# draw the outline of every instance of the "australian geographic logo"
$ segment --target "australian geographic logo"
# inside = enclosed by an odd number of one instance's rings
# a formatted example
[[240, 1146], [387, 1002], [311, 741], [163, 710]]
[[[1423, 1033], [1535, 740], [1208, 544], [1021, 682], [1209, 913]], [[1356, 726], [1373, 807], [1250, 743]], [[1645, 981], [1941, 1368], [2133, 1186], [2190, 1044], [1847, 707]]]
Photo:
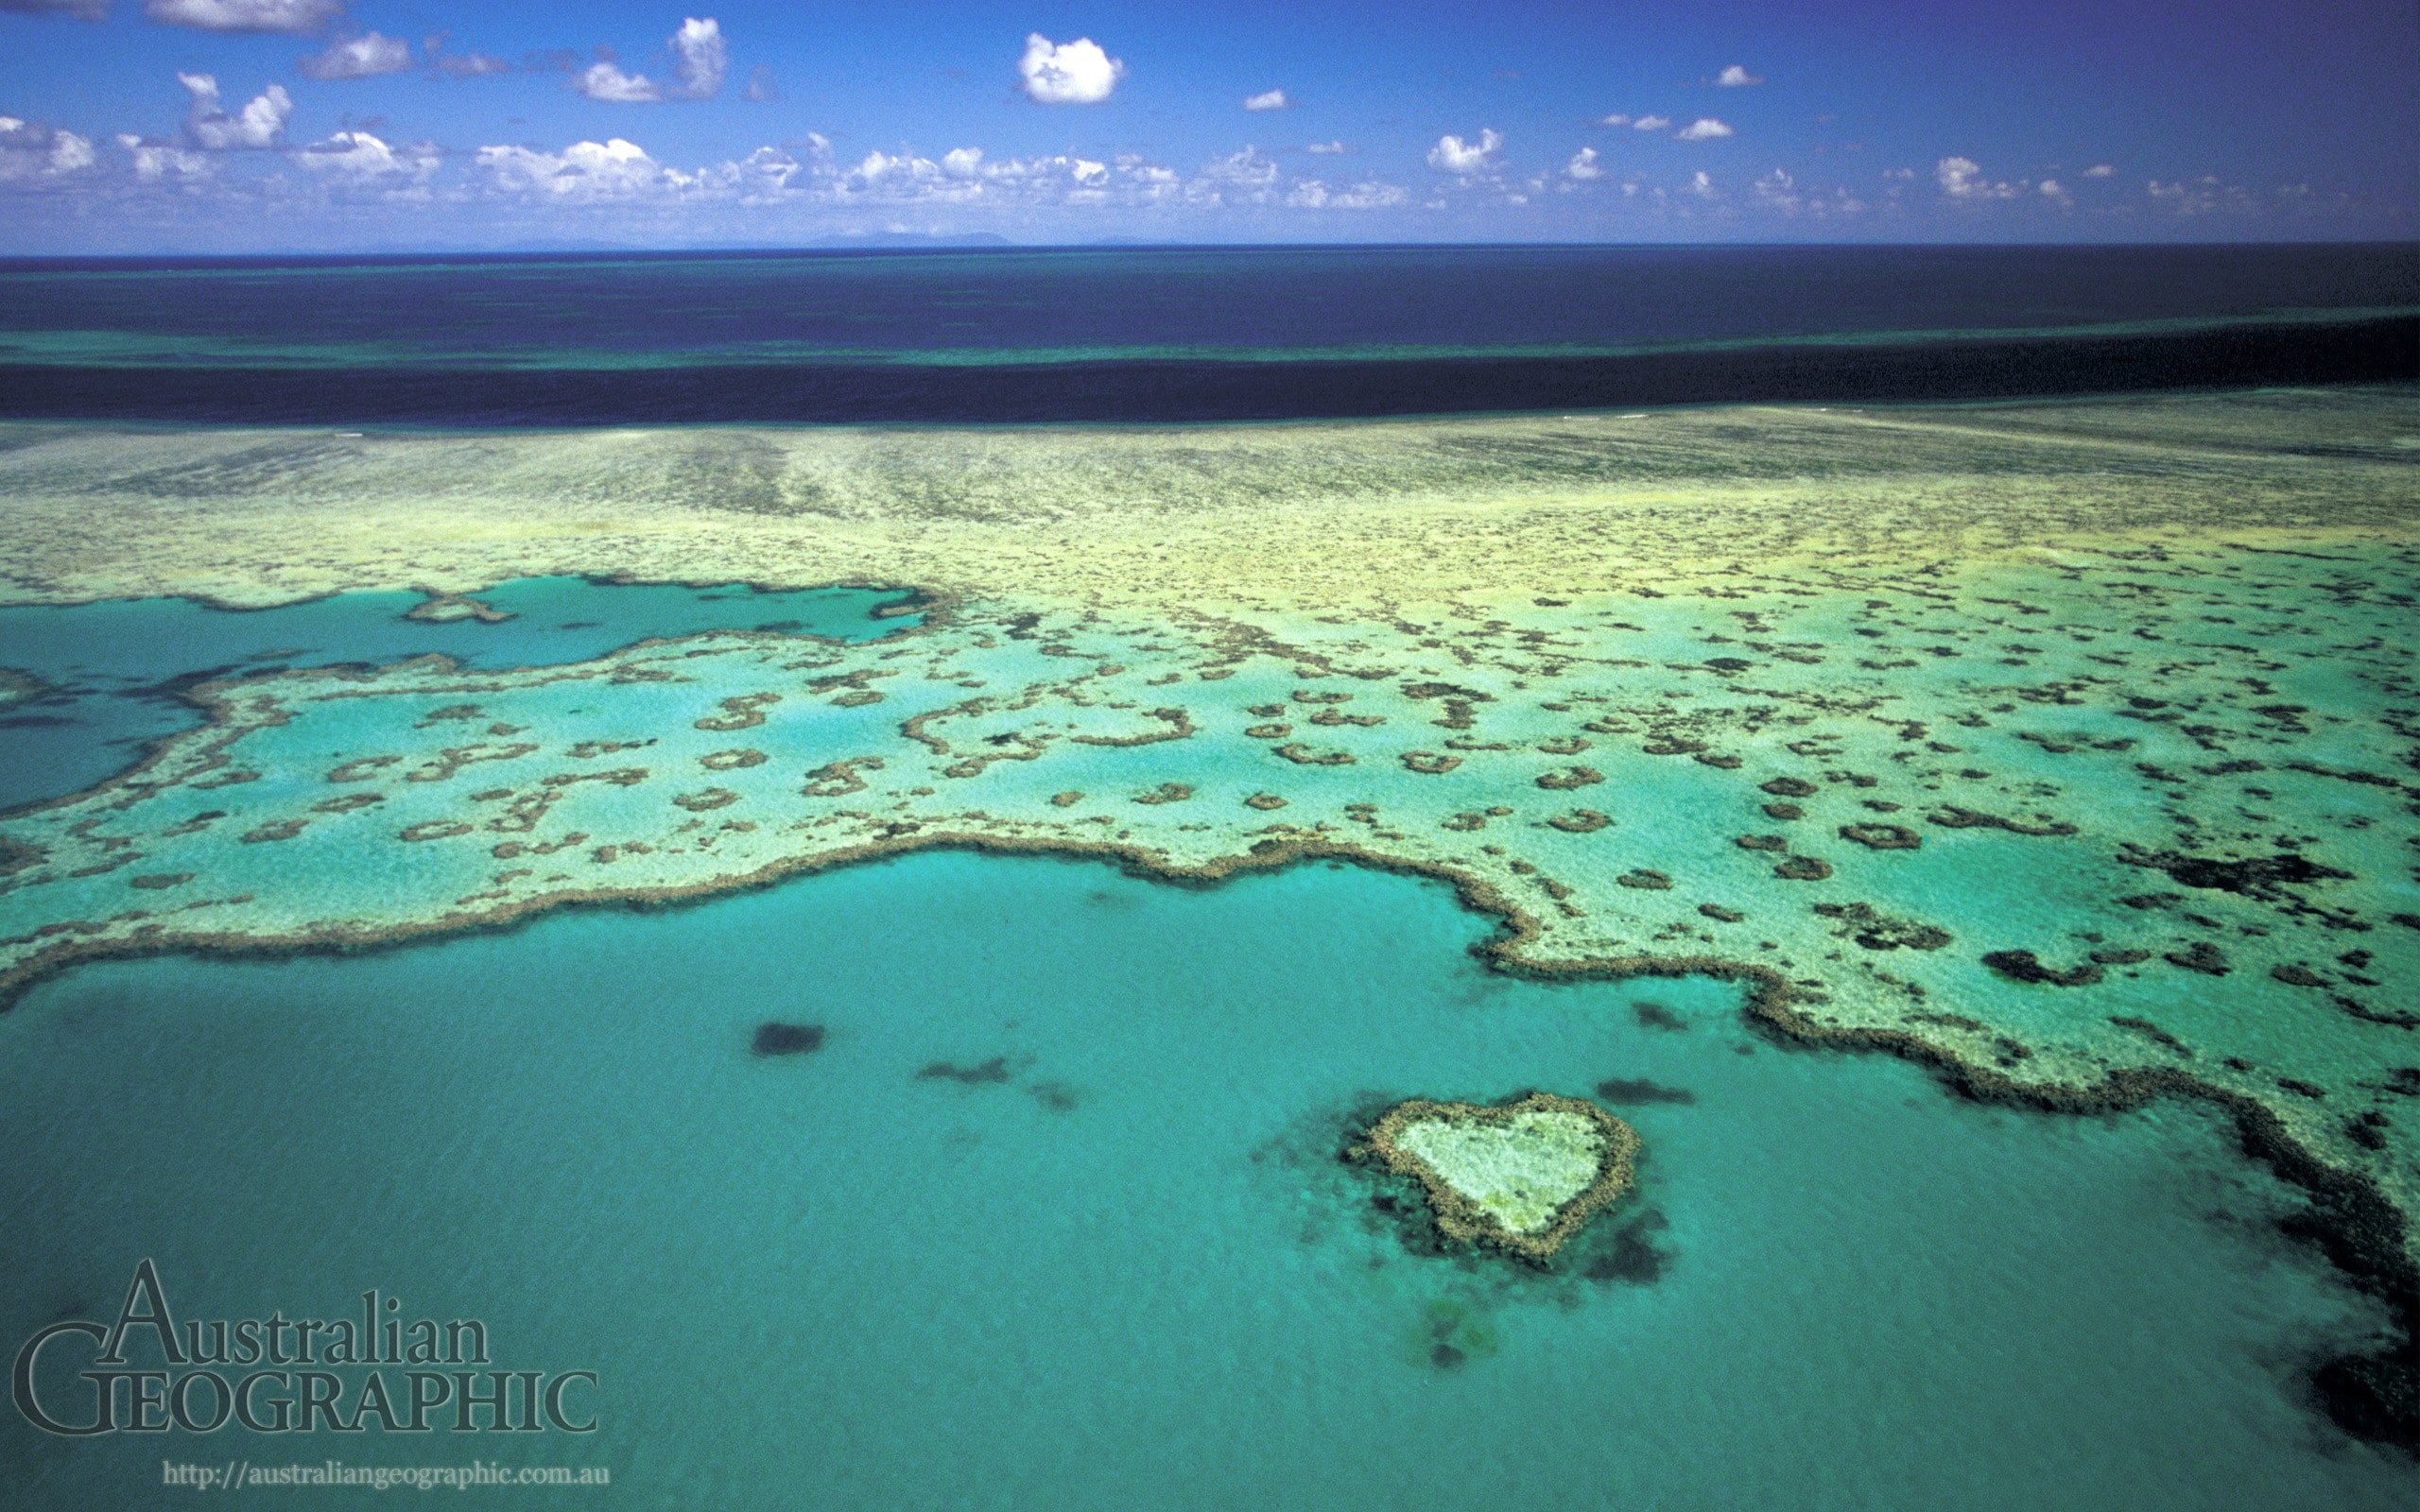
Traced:
[[[256, 1434], [357, 1433], [595, 1432], [596, 1373], [493, 1369], [484, 1322], [403, 1318], [399, 1301], [373, 1289], [362, 1294], [359, 1315], [332, 1319], [270, 1317], [176, 1322], [153, 1261], [139, 1263], [114, 1322], [65, 1319], [41, 1328], [20, 1347], [12, 1372], [12, 1400], [25, 1418], [45, 1433], [66, 1436], [172, 1431], [209, 1435], [232, 1424]], [[77, 1335], [98, 1351], [70, 1376]]]

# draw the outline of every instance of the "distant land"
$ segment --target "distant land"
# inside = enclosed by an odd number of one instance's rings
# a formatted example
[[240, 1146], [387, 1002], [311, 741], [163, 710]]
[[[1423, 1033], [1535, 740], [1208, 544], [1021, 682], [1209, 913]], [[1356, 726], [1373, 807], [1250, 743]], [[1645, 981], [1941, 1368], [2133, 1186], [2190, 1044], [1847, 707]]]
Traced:
[[825, 236], [806, 245], [816, 247], [900, 248], [972, 247], [1003, 247], [1016, 245], [995, 232], [950, 234], [901, 232], [856, 233], [843, 233]]

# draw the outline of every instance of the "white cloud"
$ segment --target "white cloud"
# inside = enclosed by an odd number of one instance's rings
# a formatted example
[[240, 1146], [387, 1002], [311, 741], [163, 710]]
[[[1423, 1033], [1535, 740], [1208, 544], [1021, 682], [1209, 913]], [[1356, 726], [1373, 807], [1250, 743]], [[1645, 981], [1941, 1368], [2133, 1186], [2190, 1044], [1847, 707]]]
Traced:
[[[168, 139], [118, 138], [128, 157], [94, 164], [94, 143], [0, 115], [0, 195], [41, 193], [41, 176], [80, 174], [93, 193], [160, 204], [206, 191], [215, 204], [264, 215], [368, 205], [445, 205], [515, 228], [538, 225], [542, 216], [608, 233], [698, 215], [719, 230], [761, 225], [767, 233], [903, 224], [940, 231], [1080, 225], [1117, 212], [1218, 213], [1221, 207], [1271, 216], [1402, 213], [1425, 197], [1374, 176], [1298, 176], [1301, 159], [1250, 146], [1180, 169], [1130, 153], [994, 158], [972, 144], [923, 156], [908, 146], [859, 148], [842, 160], [817, 135], [709, 158], [659, 160], [631, 139], [601, 133], [595, 140], [478, 146], [458, 152], [394, 137], [384, 129], [323, 130], [288, 142], [290, 102], [265, 89], [257, 110], [235, 96], [221, 102], [216, 78], [191, 76], [198, 124]], [[1545, 192], [1582, 192], [1596, 160], [1582, 151], [1568, 173], [1560, 165], [1515, 177], [1503, 164], [1504, 135], [1493, 127], [1458, 145], [1456, 161], [1475, 170], [1463, 181], [1509, 203]], [[413, 41], [413, 57], [424, 68], [444, 50], [441, 40]], [[801, 219], [754, 218], [760, 211], [795, 213]], [[248, 154], [219, 149], [240, 145], [267, 147]]]
[[626, 73], [611, 58], [601, 59], [574, 77], [572, 89], [592, 99], [612, 103], [645, 103], [708, 98], [718, 93], [728, 75], [727, 48], [715, 18], [687, 18], [666, 43], [673, 59], [673, 81], [663, 85], [642, 74]]
[[1039, 33], [1030, 34], [1017, 66], [1026, 94], [1036, 102], [1046, 104], [1088, 104], [1105, 100], [1126, 70], [1122, 60], [1111, 58], [1088, 37], [1055, 44]]
[[60, 179], [93, 167], [95, 156], [90, 140], [71, 131], [33, 125], [15, 117], [0, 116], [0, 183], [21, 184]]
[[696, 181], [694, 177], [666, 169], [632, 142], [615, 137], [602, 144], [581, 140], [554, 154], [511, 145], [478, 147], [474, 160], [495, 189], [569, 202], [630, 198], [667, 190], [679, 190]]
[[1601, 117], [1597, 124], [1603, 126], [1615, 128], [1628, 126], [1633, 123], [1633, 117], [1629, 114], [1616, 112]]
[[1675, 133], [1675, 140], [1693, 142], [1726, 138], [1735, 134], [1734, 129], [1719, 119], [1706, 117], [1700, 118], [1687, 127]]
[[338, 131], [320, 142], [295, 150], [294, 159], [304, 167], [330, 180], [358, 185], [394, 187], [425, 183], [438, 168], [439, 157], [435, 148], [424, 145], [396, 148], [368, 132]]
[[299, 35], [319, 32], [342, 13], [344, 0], [146, 0], [145, 12], [153, 21], [214, 31], [290, 34]]
[[1955, 199], [1975, 201], [2012, 198], [2024, 192], [2025, 185], [1992, 181], [1983, 177], [1980, 165], [1973, 160], [1961, 156], [1949, 156], [1938, 161], [1935, 178], [1945, 197]]
[[1719, 193], [1715, 188], [1708, 173], [1703, 170], [1698, 170], [1693, 175], [1689, 188], [1689, 192], [1701, 198], [1718, 198]]
[[1349, 147], [1339, 139], [1325, 142], [1309, 144], [1305, 149], [1312, 154], [1328, 155], [1340, 155], [1349, 151]]
[[274, 146], [294, 106], [282, 85], [272, 84], [232, 115], [221, 105], [219, 89], [214, 75], [179, 73], [178, 80], [191, 95], [185, 131], [195, 146], [213, 151]]
[[1242, 108], [1249, 112], [1263, 112], [1288, 109], [1291, 102], [1283, 89], [1273, 89], [1248, 96], [1242, 103]]
[[1839, 185], [1826, 190], [1803, 185], [1788, 171], [1777, 166], [1753, 181], [1751, 188], [1756, 204], [1778, 215], [1824, 220], [1858, 215], [1867, 210], [1868, 204]]
[[1432, 168], [1467, 177], [1491, 171], [1495, 154], [1502, 145], [1503, 137], [1492, 128], [1482, 129], [1477, 142], [1467, 142], [1459, 135], [1448, 134], [1442, 136], [1426, 160]]
[[407, 42], [372, 31], [357, 37], [333, 42], [324, 52], [300, 60], [297, 67], [305, 77], [321, 81], [350, 79], [401, 72], [412, 66], [411, 48]]
[[2083, 171], [2083, 177], [2089, 179], [2105, 179], [2113, 177], [2116, 171], [2113, 165], [2105, 163], [2093, 165]]
[[1279, 176], [1279, 169], [1274, 162], [1253, 146], [1248, 146], [1238, 151], [1205, 166], [1203, 173], [1205, 178], [1219, 184], [1228, 185], [1255, 197], [1275, 183]]
[[99, 21], [106, 18], [109, 0], [0, 0], [0, 11], [37, 15], [61, 15], [88, 21]]
[[1173, 169], [1148, 162], [1137, 155], [1128, 154], [1117, 159], [1117, 172], [1125, 181], [1129, 200], [1133, 203], [1151, 204], [1181, 198], [1183, 191], [1181, 178]]
[[1763, 77], [1752, 75], [1741, 65], [1734, 64], [1722, 69], [1716, 81], [1720, 87], [1742, 87], [1758, 85], [1764, 82]]
[[781, 99], [780, 92], [771, 70], [768, 66], [759, 64], [751, 68], [743, 97], [752, 102], [769, 103]]
[[216, 171], [216, 163], [207, 154], [188, 150], [170, 143], [152, 143], [130, 133], [121, 133], [115, 138], [120, 146], [130, 154], [132, 168], [139, 180], [153, 181], [173, 179], [182, 181], [206, 178]]
[[[773, 146], [760, 146], [740, 163], [730, 166], [740, 197], [744, 201], [755, 203], [778, 200], [784, 197], [792, 180], [803, 171], [804, 165], [786, 151]], [[821, 137], [811, 137], [812, 142], [822, 145]]]
[[1601, 177], [1604, 171], [1598, 163], [1598, 151], [1593, 147], [1582, 147], [1567, 163], [1564, 170], [1566, 176], [1574, 180], [1594, 180]]
[[[1189, 183], [1170, 169], [1128, 153], [1108, 163], [1073, 155], [994, 160], [973, 146], [952, 149], [936, 160], [904, 150], [896, 154], [876, 149], [845, 170], [831, 163], [827, 145], [818, 141], [814, 163], [786, 192], [851, 206], [958, 204], [1001, 208], [1105, 204], [1149, 205], [1184, 198], [1212, 205], [1235, 198], [1264, 201], [1279, 176], [1274, 163], [1250, 147], [1215, 163]], [[701, 195], [716, 192], [723, 177], [723, 169], [700, 170]]]
[[646, 76], [627, 74], [611, 60], [599, 60], [575, 77], [571, 88], [591, 99], [613, 103], [645, 103], [658, 101], [665, 97], [661, 88]]
[[2044, 179], [2037, 187], [2040, 195], [2063, 206], [2072, 205], [2072, 193], [2054, 179]]
[[1368, 210], [1398, 207], [1409, 201], [1409, 192], [1399, 186], [1373, 180], [1333, 190], [1322, 180], [1303, 180], [1295, 182], [1286, 197], [1286, 204], [1296, 208], [1315, 210]]
[[856, 188], [863, 190], [876, 189], [888, 183], [902, 184], [931, 180], [942, 177], [943, 170], [932, 161], [910, 154], [890, 155], [875, 149], [870, 151], [847, 176]]
[[1630, 123], [1634, 130], [1652, 131], [1663, 130], [1671, 125], [1670, 118], [1654, 114], [1649, 114], [1638, 117]]
[[2178, 215], [2191, 216], [2224, 211], [2245, 214], [2258, 213], [2259, 201], [2242, 187], [2225, 184], [2215, 176], [2205, 175], [2194, 180], [2178, 180], [2164, 184], [2155, 180], [2148, 181], [2147, 190], [2152, 200], [2164, 202]]
[[450, 54], [443, 51], [446, 34], [438, 33], [430, 36], [424, 42], [429, 63], [440, 73], [452, 77], [485, 77], [509, 73], [512, 66], [502, 58], [479, 53]]
[[704, 100], [719, 92], [727, 77], [728, 65], [726, 46], [716, 18], [686, 18], [668, 43], [675, 58], [674, 73], [683, 97]]

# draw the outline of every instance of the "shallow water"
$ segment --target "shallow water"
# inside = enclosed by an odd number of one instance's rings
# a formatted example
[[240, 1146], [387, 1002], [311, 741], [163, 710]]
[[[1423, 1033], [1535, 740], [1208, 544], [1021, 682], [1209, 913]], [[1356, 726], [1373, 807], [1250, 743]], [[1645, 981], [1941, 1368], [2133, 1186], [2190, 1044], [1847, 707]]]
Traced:
[[481, 592], [478, 601], [513, 617], [492, 624], [472, 617], [438, 623], [406, 618], [428, 595], [410, 592], [353, 592], [262, 610], [226, 610], [183, 598], [119, 599], [70, 606], [0, 605], [0, 668], [35, 679], [37, 686], [0, 705], [0, 811], [84, 788], [132, 764], [151, 742], [201, 723], [201, 712], [182, 696], [196, 681], [342, 662], [375, 664], [440, 652], [474, 667], [547, 666], [587, 660], [645, 640], [726, 629], [771, 629], [839, 640], [864, 640], [915, 624], [914, 616], [874, 618], [875, 610], [904, 601], [896, 591], [837, 587], [765, 593], [743, 585], [636, 584], [555, 576], [513, 580]]
[[[2358, 1506], [2407, 1505], [2409, 1469], [2342, 1439], [2293, 1398], [2296, 1365], [2367, 1312], [2270, 1225], [2290, 1201], [2199, 1110], [2167, 1107], [2116, 1121], [2034, 1115], [1957, 1102], [1896, 1061], [1773, 1048], [1745, 1031], [1733, 990], [1706, 981], [1540, 986], [1489, 974], [1466, 952], [1485, 928], [1432, 885], [1324, 867], [1177, 889], [1085, 865], [935, 853], [852, 868], [676, 911], [558, 913], [522, 930], [355, 957], [142, 962], [84, 968], [38, 987], [0, 1022], [0, 1132], [17, 1174], [0, 1209], [0, 1332], [15, 1340], [53, 1316], [109, 1316], [138, 1258], [155, 1258], [182, 1315], [340, 1314], [375, 1285], [420, 1315], [484, 1318], [504, 1366], [600, 1373], [596, 1435], [426, 1440], [42, 1439], [10, 1415], [0, 1446], [27, 1505], [155, 1506], [162, 1458], [610, 1465], [618, 1504], [645, 1506], [1485, 1506], [1517, 1497], [1583, 1505]], [[1645, 1140], [1639, 1183], [1547, 1277], [1408, 1249], [1364, 1177], [1333, 1159], [1355, 1111], [1407, 1094], [1490, 1100], [1531, 1087], [1582, 1095], [1613, 1077], [1608, 1102]], [[769, 1019], [824, 1025], [820, 1051], [753, 1057], [751, 1034]]]

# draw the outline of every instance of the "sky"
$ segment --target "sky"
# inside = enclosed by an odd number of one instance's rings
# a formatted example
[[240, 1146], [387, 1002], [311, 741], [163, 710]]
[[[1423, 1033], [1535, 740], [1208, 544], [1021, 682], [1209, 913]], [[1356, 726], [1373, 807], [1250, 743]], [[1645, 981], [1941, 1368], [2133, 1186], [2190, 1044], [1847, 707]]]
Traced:
[[1420, 241], [1725, 242], [2277, 240], [2420, 237], [2420, 0], [2035, 0], [1549, 5], [1514, 3], [884, 3], [710, 0], [0, 0], [0, 253], [282, 252], [791, 246], [845, 238], [983, 235], [1028, 244]]

